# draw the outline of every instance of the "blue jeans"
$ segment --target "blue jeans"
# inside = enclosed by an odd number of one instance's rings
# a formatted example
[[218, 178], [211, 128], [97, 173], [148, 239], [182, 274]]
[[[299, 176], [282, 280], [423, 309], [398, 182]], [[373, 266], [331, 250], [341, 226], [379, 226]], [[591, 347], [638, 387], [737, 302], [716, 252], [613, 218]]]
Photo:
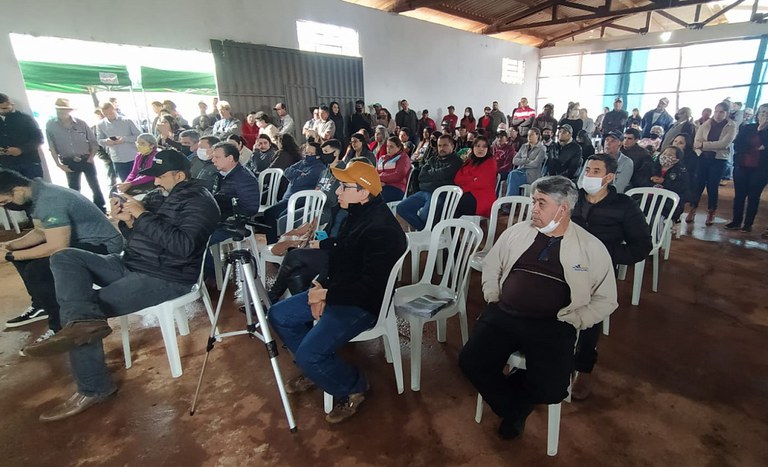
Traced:
[[112, 162], [116, 173], [122, 182], [124, 182], [130, 174], [132, 170], [134, 162], [133, 161], [129, 162]]
[[[219, 226], [212, 234], [209, 241], [208, 246], [216, 245], [228, 239], [232, 238], [233, 234], [220, 227]], [[209, 248], [206, 248], [206, 253], [204, 267], [204, 277], [206, 279], [215, 277], [215, 264]]]
[[708, 198], [708, 210], [713, 211], [717, 209], [718, 202], [719, 184], [727, 161], [722, 159], [704, 158], [699, 158], [697, 169], [698, 185], [694, 192], [691, 205], [694, 209], [698, 207], [699, 201], [706, 187]]
[[516, 169], [508, 173], [507, 179], [506, 196], [520, 196], [520, 186], [527, 183], [527, 176], [525, 170]]
[[428, 216], [432, 193], [424, 191], [418, 191], [400, 202], [397, 206], [396, 213], [402, 218], [413, 228], [420, 231], [424, 229]]
[[403, 199], [404, 193], [403, 191], [396, 187], [391, 185], [383, 185], [381, 195], [383, 201], [386, 203], [394, 201], [400, 201]]
[[22, 175], [26, 177], [31, 179], [38, 178], [43, 178], [44, 174], [41, 164], [39, 163], [35, 163], [17, 167], [2, 167], [8, 169], [17, 171]]
[[338, 349], [362, 332], [374, 326], [378, 317], [371, 313], [357, 306], [327, 305], [321, 317], [314, 326], [310, 307], [308, 303], [308, 292], [302, 292], [277, 303], [270, 308], [268, 318], [272, 327], [293, 354], [297, 365], [304, 375], [326, 392], [337, 398], [343, 398], [351, 394], [364, 392], [367, 387], [367, 382], [363, 374], [355, 367], [348, 364], [339, 358], [337, 354]]
[[[50, 266], [54, 277], [57, 299], [60, 305], [60, 316], [62, 324], [84, 320], [105, 320], [109, 317], [126, 315], [178, 297], [190, 291], [193, 284], [184, 284], [161, 279], [127, 269], [118, 254], [101, 255], [73, 248], [68, 248], [51, 255]], [[69, 352], [71, 368], [79, 393], [88, 396], [98, 396], [110, 394], [115, 387], [105, 362], [102, 340], [93, 343], [77, 347]], [[103, 287], [97, 290], [92, 289], [94, 284]]]

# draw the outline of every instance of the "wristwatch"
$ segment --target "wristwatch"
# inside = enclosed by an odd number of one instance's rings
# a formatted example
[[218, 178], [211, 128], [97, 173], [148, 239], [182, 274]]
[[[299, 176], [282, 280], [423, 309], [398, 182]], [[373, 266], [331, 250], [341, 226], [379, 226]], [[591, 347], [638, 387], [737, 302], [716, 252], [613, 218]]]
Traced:
[[5, 255], [5, 259], [7, 262], [11, 262], [15, 261], [15, 259], [12, 251], [8, 251]]

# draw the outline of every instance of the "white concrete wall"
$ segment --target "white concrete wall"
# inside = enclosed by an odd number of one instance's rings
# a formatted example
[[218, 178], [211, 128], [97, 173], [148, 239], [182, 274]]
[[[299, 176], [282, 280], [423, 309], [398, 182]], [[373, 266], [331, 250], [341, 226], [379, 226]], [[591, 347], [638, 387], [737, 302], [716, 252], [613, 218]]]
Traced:
[[[10, 32], [144, 46], [210, 51], [210, 39], [224, 39], [298, 49], [295, 20], [304, 19], [350, 27], [358, 31], [364, 64], [366, 98], [369, 103], [379, 101], [395, 113], [397, 99], [407, 98], [414, 109], [428, 108], [435, 119], [446, 113], [448, 104], [456, 105], [458, 114], [465, 106], [472, 106], [477, 116], [493, 100], [498, 100], [505, 113], [510, 113], [520, 97], [527, 96], [532, 102], [535, 94], [539, 49], [465, 32], [335, 0], [283, 0], [277, 1], [221, 0], [204, 2], [183, 0], [132, 0], [123, 2], [104, 0], [0, 0], [5, 34], [0, 39], [0, 88], [18, 97], [23, 86], [7, 36]], [[502, 57], [526, 60], [526, 74], [524, 85], [508, 85], [500, 82]]]

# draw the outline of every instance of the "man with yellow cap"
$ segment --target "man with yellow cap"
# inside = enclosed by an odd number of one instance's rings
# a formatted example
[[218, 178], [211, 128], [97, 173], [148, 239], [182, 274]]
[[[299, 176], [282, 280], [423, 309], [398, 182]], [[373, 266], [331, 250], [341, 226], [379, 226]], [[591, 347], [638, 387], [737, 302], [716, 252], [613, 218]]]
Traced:
[[349, 213], [337, 236], [319, 242], [319, 248], [329, 250], [329, 264], [327, 276], [314, 279], [312, 288], [275, 304], [269, 311], [270, 324], [293, 354], [302, 374], [286, 383], [286, 392], [296, 393], [308, 390], [316, 385], [339, 401], [326, 419], [330, 423], [338, 423], [355, 414], [364, 398], [369, 384], [361, 371], [338, 358], [337, 350], [361, 332], [375, 325], [384, 296], [387, 280], [393, 266], [406, 249], [406, 238], [402, 229], [380, 196], [382, 185], [375, 167], [365, 162], [352, 162], [344, 169], [332, 168], [332, 173], [340, 183], [336, 192], [339, 205]]

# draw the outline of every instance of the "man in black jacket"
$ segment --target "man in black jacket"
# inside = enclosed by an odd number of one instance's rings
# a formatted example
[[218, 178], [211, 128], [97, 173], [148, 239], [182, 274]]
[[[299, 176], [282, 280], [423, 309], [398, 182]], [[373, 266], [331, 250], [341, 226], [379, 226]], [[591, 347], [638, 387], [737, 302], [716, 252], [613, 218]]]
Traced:
[[[626, 195], [617, 192], [615, 187], [611, 184], [617, 172], [617, 160], [606, 154], [599, 154], [588, 157], [586, 164], [583, 188], [579, 190], [579, 197], [570, 219], [599, 239], [606, 247], [615, 265], [632, 265], [646, 258], [652, 249], [652, 243], [649, 227], [642, 212], [636, 202]], [[590, 376], [597, 359], [596, 345], [600, 334], [601, 325], [597, 324], [579, 334], [576, 356], [576, 369], [578, 373], [572, 388], [573, 398], [578, 400], [587, 398], [591, 391]]]
[[648, 187], [654, 186], [650, 179], [652, 174], [653, 160], [650, 153], [644, 148], [637, 144], [640, 138], [640, 131], [634, 128], [629, 128], [624, 131], [624, 135], [621, 152], [633, 161], [633, 171], [629, 188]]
[[26, 177], [32, 179], [44, 176], [38, 149], [43, 144], [43, 135], [38, 125], [32, 117], [23, 113], [16, 111], [14, 104], [6, 94], [0, 93], [0, 167], [14, 170]]
[[580, 145], [573, 140], [573, 129], [569, 124], [565, 124], [560, 128], [558, 144], [554, 144], [552, 157], [548, 164], [547, 175], [561, 175], [574, 181], [578, 179], [580, 169], [582, 162], [582, 150]]
[[[197, 181], [190, 181], [189, 161], [178, 151], [168, 150], [159, 152], [152, 167], [142, 170], [141, 175], [155, 176], [155, 185], [159, 187], [140, 202], [129, 196], [110, 199], [111, 215], [120, 221], [119, 228], [126, 241], [124, 255], [101, 255], [77, 249], [67, 248], [53, 255], [50, 260], [64, 329], [46, 341], [28, 346], [24, 351], [31, 356], [47, 356], [69, 351], [72, 371], [78, 391], [65, 402], [40, 416], [41, 421], [59, 420], [79, 413], [111, 396], [117, 389], [105, 364], [102, 339], [112, 332], [106, 318], [124, 315], [171, 300], [189, 292], [199, 277], [202, 255], [206, 247], [208, 238], [218, 223], [219, 210], [210, 192]], [[94, 284], [101, 286], [99, 290], [92, 289]]]
[[438, 151], [437, 156], [431, 158], [424, 162], [418, 174], [418, 185], [420, 190], [404, 200], [397, 205], [397, 214], [409, 223], [414, 230], [421, 230], [425, 228], [431, 202], [432, 192], [442, 186], [454, 184], [454, 177], [461, 167], [462, 161], [454, 151], [454, 140], [448, 135], [443, 135], [438, 138]]
[[269, 320], [276, 332], [294, 355], [296, 363], [302, 371], [302, 375], [288, 382], [285, 389], [289, 394], [307, 390], [316, 384], [324, 391], [332, 395], [339, 402], [325, 419], [330, 423], [337, 423], [355, 414], [364, 399], [368, 386], [365, 376], [356, 368], [343, 362], [336, 354], [337, 350], [361, 332], [374, 326], [378, 318], [388, 278], [393, 266], [406, 249], [406, 237], [400, 226], [380, 197], [382, 187], [376, 168], [364, 162], [352, 162], [344, 169], [332, 168], [333, 174], [340, 183], [337, 192], [339, 205], [350, 213], [342, 226], [338, 237], [319, 242], [319, 248], [329, 250], [329, 267], [326, 277], [318, 277], [310, 290], [293, 296], [274, 305], [269, 312]]
[[627, 111], [623, 110], [623, 100], [620, 98], [616, 98], [614, 102], [614, 109], [606, 114], [602, 122], [602, 133], [605, 138], [611, 131], [623, 132], [627, 124], [627, 121], [629, 117]]

